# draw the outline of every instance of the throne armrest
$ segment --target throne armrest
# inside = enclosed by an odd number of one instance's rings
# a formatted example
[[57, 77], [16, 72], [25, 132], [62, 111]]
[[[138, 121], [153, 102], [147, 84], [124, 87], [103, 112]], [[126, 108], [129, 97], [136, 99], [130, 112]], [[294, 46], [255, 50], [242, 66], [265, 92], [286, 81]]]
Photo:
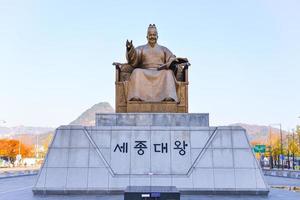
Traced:
[[121, 82], [129, 80], [130, 75], [132, 72], [134, 68], [130, 65], [127, 63], [122, 63], [114, 62], [113, 64], [116, 68], [116, 82]]
[[190, 63], [189, 62], [186, 62], [182, 63], [176, 64], [175, 71], [174, 71], [177, 81], [184, 82], [188, 83], [188, 69], [190, 65]]

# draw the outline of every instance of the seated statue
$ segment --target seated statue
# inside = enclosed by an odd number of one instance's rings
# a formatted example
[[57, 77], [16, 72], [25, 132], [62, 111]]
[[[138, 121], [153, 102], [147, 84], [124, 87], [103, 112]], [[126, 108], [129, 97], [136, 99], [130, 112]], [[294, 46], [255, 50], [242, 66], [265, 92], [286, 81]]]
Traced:
[[162, 101], [172, 101], [179, 102], [176, 92], [176, 85], [177, 81], [174, 72], [181, 70], [176, 67], [178, 63], [188, 63], [187, 59], [180, 58], [176, 58], [169, 49], [163, 46], [157, 44], [158, 35], [157, 30], [155, 25], [150, 24], [148, 28], [147, 37], [148, 43], [144, 45], [134, 48], [132, 42], [127, 40], [126, 45], [126, 55], [128, 66], [134, 68], [130, 76], [128, 84], [128, 91], [127, 100], [130, 101], [161, 102]]

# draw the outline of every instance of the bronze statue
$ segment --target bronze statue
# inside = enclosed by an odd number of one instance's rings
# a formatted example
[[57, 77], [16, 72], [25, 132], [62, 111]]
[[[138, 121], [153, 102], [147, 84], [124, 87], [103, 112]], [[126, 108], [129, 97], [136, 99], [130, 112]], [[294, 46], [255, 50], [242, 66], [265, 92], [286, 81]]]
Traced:
[[150, 24], [148, 28], [147, 35], [148, 43], [144, 45], [134, 48], [133, 44], [127, 40], [126, 45], [126, 57], [129, 65], [135, 68], [131, 75], [128, 87], [128, 100], [140, 100], [148, 102], [173, 101], [178, 102], [176, 91], [176, 80], [173, 72], [170, 68], [171, 63], [178, 62], [178, 59], [172, 53], [169, 49], [161, 45], [157, 44], [158, 35], [157, 30], [155, 24]]
[[[167, 48], [158, 44], [157, 45], [158, 34], [155, 24], [150, 24], [147, 31], [147, 37], [148, 43], [142, 46], [134, 47], [132, 41], [126, 40], [126, 57], [128, 63], [124, 64], [117, 63], [113, 63], [116, 67], [116, 112], [187, 112], [188, 108], [187, 99], [187, 92], [188, 78], [187, 71], [189, 64], [187, 58], [178, 58]], [[162, 102], [174, 102], [174, 104], [165, 104]]]

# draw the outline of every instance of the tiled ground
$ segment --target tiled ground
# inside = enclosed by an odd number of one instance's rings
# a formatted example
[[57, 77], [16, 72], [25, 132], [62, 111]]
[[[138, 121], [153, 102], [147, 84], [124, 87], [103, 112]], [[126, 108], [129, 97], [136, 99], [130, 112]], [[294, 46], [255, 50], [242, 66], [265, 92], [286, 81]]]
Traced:
[[[35, 196], [32, 194], [31, 187], [32, 187], [37, 176], [27, 176], [23, 177], [18, 177], [12, 178], [0, 179], [0, 200], [55, 200], [79, 200], [83, 199], [90, 200], [123, 200], [123, 195], [109, 196], [93, 195], [85, 196], [87, 195], [69, 196], [60, 195], [58, 196]], [[272, 200], [279, 200], [283, 199], [294, 200], [300, 200], [300, 192], [294, 192], [286, 190], [275, 189], [271, 189], [270, 193], [268, 197], [256, 196], [218, 196], [208, 195], [186, 196], [182, 196], [181, 200], [203, 200], [207, 199], [214, 200], [261, 200], [265, 199]], [[281, 178], [275, 177], [266, 177], [267, 182], [271, 185], [279, 185], [296, 186], [300, 186], [300, 180], [298, 179]]]

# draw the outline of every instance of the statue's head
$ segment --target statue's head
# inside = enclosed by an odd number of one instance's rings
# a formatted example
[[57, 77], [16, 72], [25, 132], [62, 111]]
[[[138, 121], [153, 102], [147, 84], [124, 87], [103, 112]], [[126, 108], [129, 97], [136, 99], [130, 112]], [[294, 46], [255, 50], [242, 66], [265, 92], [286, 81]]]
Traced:
[[148, 42], [151, 46], [153, 46], [157, 43], [158, 35], [157, 30], [155, 24], [150, 24], [148, 28], [147, 34], [147, 38]]

